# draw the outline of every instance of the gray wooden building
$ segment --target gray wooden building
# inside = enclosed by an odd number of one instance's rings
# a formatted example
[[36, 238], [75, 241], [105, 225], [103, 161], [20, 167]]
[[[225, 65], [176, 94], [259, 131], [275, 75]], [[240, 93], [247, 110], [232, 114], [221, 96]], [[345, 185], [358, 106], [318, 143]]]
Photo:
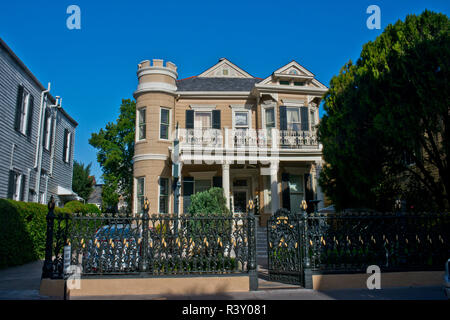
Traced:
[[79, 198], [72, 190], [72, 180], [75, 131], [77, 123], [61, 106], [61, 98], [51, 96], [50, 91], [50, 82], [46, 89], [0, 37], [0, 198], [9, 198], [14, 200], [45, 203], [53, 196], [59, 206], [70, 200]]

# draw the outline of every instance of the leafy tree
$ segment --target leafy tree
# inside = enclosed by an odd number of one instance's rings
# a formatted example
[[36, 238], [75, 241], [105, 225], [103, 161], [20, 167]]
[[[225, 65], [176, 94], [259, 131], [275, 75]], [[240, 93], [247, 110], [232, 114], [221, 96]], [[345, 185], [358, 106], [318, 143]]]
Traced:
[[91, 163], [85, 166], [84, 164], [75, 160], [73, 166], [72, 190], [79, 195], [79, 196], [87, 201], [89, 197], [93, 190], [93, 178], [90, 174]]
[[102, 195], [103, 207], [108, 208], [116, 208], [119, 201], [119, 195], [122, 195], [127, 203], [129, 208], [131, 208], [131, 199], [133, 184], [133, 166], [132, 159], [134, 155], [135, 135], [135, 101], [128, 99], [123, 99], [120, 108], [120, 113], [118, 118], [115, 123], [108, 123], [105, 128], [96, 133], [92, 134], [89, 142], [94, 148], [98, 149], [97, 154], [97, 160], [102, 168], [104, 185]]
[[[382, 34], [373, 41], [364, 45], [360, 56], [355, 65], [350, 61], [341, 68], [339, 75], [332, 78], [329, 91], [326, 96], [324, 108], [326, 112], [319, 127], [319, 137], [324, 147], [324, 158], [327, 163], [320, 177], [320, 184], [339, 210], [346, 207], [368, 207], [384, 210], [392, 209], [394, 199], [400, 195], [410, 201], [409, 205], [426, 209], [448, 209], [450, 201], [450, 173], [448, 164], [450, 143], [449, 82], [449, 18], [443, 14], [424, 11], [420, 16], [408, 15], [405, 20], [386, 27]], [[413, 198], [410, 192], [417, 193], [418, 187], [423, 199]]]

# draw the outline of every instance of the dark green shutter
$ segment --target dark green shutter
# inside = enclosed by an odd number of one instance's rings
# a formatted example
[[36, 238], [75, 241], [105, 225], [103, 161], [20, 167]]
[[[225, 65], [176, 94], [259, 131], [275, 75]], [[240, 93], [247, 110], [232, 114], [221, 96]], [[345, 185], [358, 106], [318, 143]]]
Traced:
[[30, 94], [29, 98], [28, 115], [27, 125], [26, 132], [27, 137], [28, 135], [28, 140], [31, 140], [32, 124], [33, 119], [34, 103], [34, 97]]
[[193, 129], [194, 127], [194, 110], [186, 110], [186, 129]]
[[46, 109], [45, 114], [44, 121], [44, 125], [43, 130], [44, 136], [42, 140], [42, 146], [46, 146], [45, 145], [47, 130], [49, 130], [49, 128], [47, 128], [47, 121], [49, 114], [48, 109]]
[[8, 187], [8, 191], [7, 198], [9, 199], [13, 199], [15, 192], [15, 186], [16, 186], [15, 182], [15, 178], [16, 174], [15, 171], [11, 170], [10, 169], [9, 176]]
[[280, 130], [287, 130], [287, 117], [286, 106], [281, 106], [279, 107], [280, 113]]
[[223, 188], [222, 187], [222, 177], [220, 176], [216, 176], [214, 177], [213, 178], [213, 187]]
[[212, 128], [215, 129], [220, 129], [221, 127], [221, 111], [219, 110], [213, 110], [212, 113]]
[[67, 143], [68, 130], [66, 129], [64, 130], [64, 134], [63, 151], [62, 159], [65, 163], [66, 159], [65, 157], [66, 153]]
[[300, 108], [301, 116], [301, 130], [304, 131], [309, 131], [309, 126], [308, 111], [308, 107], [302, 107]]
[[183, 213], [188, 213], [188, 209], [190, 205], [191, 201], [190, 197], [194, 192], [194, 181], [193, 177], [184, 177], [183, 180]]
[[18, 90], [16, 105], [15, 127], [15, 128], [18, 132], [20, 129], [20, 122], [22, 111], [22, 107], [24, 87], [21, 85], [19, 85]]
[[291, 210], [290, 205], [290, 199], [289, 180], [289, 174], [287, 173], [282, 173], [281, 177], [282, 183], [282, 194], [283, 208], [284, 208], [290, 211]]
[[20, 193], [21, 191], [20, 198], [19, 196], [20, 201], [24, 201], [25, 199], [25, 183], [26, 179], [24, 174], [22, 174], [21, 179], [21, 189]]

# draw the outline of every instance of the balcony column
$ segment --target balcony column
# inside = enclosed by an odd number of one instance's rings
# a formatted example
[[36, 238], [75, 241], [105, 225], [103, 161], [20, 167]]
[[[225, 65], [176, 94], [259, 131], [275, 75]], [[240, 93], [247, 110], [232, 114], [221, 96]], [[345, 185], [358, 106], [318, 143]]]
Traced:
[[322, 162], [320, 161], [316, 161], [315, 164], [315, 180], [316, 190], [317, 200], [322, 200], [318, 203], [317, 208], [317, 209], [321, 209], [324, 208], [324, 195], [319, 184], [319, 180], [320, 174], [322, 167]]
[[271, 196], [272, 214], [274, 214], [280, 207], [279, 203], [280, 203], [279, 199], [278, 186], [278, 174], [279, 162], [277, 161], [271, 161], [270, 166], [270, 174], [271, 192]]
[[227, 207], [231, 210], [230, 205], [230, 166], [229, 162], [224, 161], [224, 163], [222, 165], [222, 184], [224, 192], [224, 195], [226, 199], [226, 203]]

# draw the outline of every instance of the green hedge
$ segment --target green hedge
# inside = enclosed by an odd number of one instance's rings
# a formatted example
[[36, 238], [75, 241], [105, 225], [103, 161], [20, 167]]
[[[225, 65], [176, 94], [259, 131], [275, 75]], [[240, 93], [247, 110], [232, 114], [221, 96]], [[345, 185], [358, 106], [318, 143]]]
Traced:
[[64, 209], [71, 213], [82, 213], [84, 214], [89, 213], [93, 213], [100, 214], [101, 212], [99, 208], [96, 205], [92, 204], [83, 204], [82, 202], [78, 201], [73, 201], [68, 202], [64, 205]]
[[[45, 258], [46, 226], [46, 216], [48, 212], [47, 205], [29, 202], [23, 202], [4, 199], [0, 199], [0, 269], [2, 268], [19, 265]], [[56, 208], [54, 213], [100, 213], [100, 210], [94, 205], [85, 205], [77, 201], [72, 201], [67, 203], [64, 208]]]

